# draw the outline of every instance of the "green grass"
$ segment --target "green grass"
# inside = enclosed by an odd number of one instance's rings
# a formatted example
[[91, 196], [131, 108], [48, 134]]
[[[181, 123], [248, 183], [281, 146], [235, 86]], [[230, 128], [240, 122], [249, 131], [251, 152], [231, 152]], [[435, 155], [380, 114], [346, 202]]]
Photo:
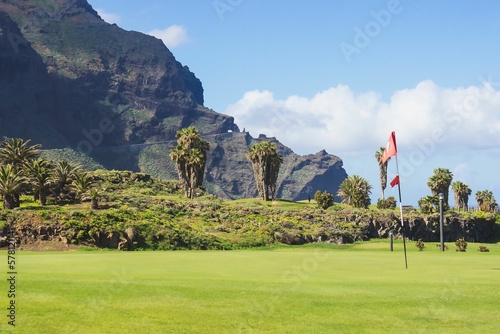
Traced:
[[[409, 270], [405, 269], [401, 241], [396, 243], [394, 252], [389, 252], [387, 240], [349, 245], [310, 245], [298, 247], [279, 247], [237, 251], [123, 252], [104, 252], [30, 253], [18, 252], [17, 313], [16, 333], [327, 333], [493, 333], [500, 332], [498, 300], [500, 293], [500, 244], [489, 244], [490, 253], [478, 253], [476, 244], [470, 244], [467, 253], [451, 251], [441, 253], [433, 244], [420, 253], [412, 242], [407, 243]], [[11, 332], [4, 319], [0, 325], [0, 332]], [[7, 304], [6, 298], [2, 297], [3, 305]]]

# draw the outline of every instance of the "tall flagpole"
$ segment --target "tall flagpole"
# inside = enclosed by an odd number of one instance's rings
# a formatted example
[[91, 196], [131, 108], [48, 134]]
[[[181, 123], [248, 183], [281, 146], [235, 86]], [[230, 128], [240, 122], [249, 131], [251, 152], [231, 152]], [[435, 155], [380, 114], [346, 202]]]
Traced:
[[398, 180], [398, 188], [399, 198], [400, 214], [401, 222], [402, 230], [401, 228], [402, 233], [404, 249], [405, 263], [406, 269], [408, 269], [407, 254], [406, 249], [406, 245], [404, 231], [404, 225], [403, 212], [401, 196], [401, 190], [400, 186], [401, 180], [399, 177], [398, 161], [397, 154], [395, 155], [396, 159], [396, 169]]

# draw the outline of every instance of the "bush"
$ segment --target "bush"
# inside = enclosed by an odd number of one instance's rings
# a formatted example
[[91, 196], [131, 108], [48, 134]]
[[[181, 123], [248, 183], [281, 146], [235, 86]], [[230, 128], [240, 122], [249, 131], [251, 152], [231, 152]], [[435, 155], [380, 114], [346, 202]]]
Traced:
[[416, 247], [420, 250], [418, 251], [423, 251], [425, 247], [425, 245], [422, 239], [418, 239], [418, 240], [415, 245], [416, 245]]
[[483, 252], [489, 252], [489, 248], [488, 247], [484, 245], [480, 245], [478, 249], [478, 251]]
[[329, 207], [333, 205], [334, 201], [334, 195], [331, 194], [325, 191], [323, 192], [317, 190], [314, 196], [314, 200], [317, 202], [318, 206], [319, 207], [326, 210]]
[[380, 209], [395, 209], [396, 207], [396, 199], [392, 196], [391, 196], [386, 199], [378, 199], [377, 204], [377, 208]]
[[467, 242], [463, 239], [465, 238], [460, 238], [455, 242], [456, 248], [457, 253], [458, 251], [462, 252], [466, 252], [467, 246]]

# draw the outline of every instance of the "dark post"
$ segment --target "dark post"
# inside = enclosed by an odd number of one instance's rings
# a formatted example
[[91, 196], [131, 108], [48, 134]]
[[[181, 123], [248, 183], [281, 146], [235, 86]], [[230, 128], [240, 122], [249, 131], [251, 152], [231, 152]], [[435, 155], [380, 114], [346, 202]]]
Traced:
[[392, 253], [393, 249], [393, 232], [392, 229], [389, 233], [390, 239], [390, 250]]
[[443, 193], [439, 193], [439, 199], [440, 217], [440, 246], [441, 252], [444, 252], [444, 247], [443, 228], [443, 201], [444, 197]]

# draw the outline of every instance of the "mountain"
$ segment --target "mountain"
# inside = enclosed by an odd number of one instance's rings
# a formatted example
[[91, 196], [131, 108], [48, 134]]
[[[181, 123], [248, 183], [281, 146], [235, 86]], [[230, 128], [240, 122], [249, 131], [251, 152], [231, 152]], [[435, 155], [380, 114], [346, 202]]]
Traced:
[[69, 148], [86, 154], [108, 169], [125, 169], [148, 172], [155, 176], [175, 179], [177, 174], [168, 154], [174, 143], [177, 130], [193, 124], [211, 144], [207, 167], [206, 186], [212, 193], [229, 198], [252, 197], [257, 195], [251, 167], [245, 156], [249, 145], [262, 140], [270, 140], [276, 143], [284, 161], [278, 187], [278, 196], [287, 199], [305, 199], [319, 189], [334, 193], [347, 175], [342, 166], [342, 159], [322, 151], [314, 155], [300, 156], [274, 139], [261, 136], [253, 139], [248, 132], [241, 132], [231, 116], [218, 113], [204, 106], [202, 83], [187, 67], [178, 62], [161, 40], [138, 32], [126, 31], [113, 24], [107, 24], [85, 0], [0, 0], [0, 136], [30, 138], [36, 143], [41, 143], [45, 149]]

